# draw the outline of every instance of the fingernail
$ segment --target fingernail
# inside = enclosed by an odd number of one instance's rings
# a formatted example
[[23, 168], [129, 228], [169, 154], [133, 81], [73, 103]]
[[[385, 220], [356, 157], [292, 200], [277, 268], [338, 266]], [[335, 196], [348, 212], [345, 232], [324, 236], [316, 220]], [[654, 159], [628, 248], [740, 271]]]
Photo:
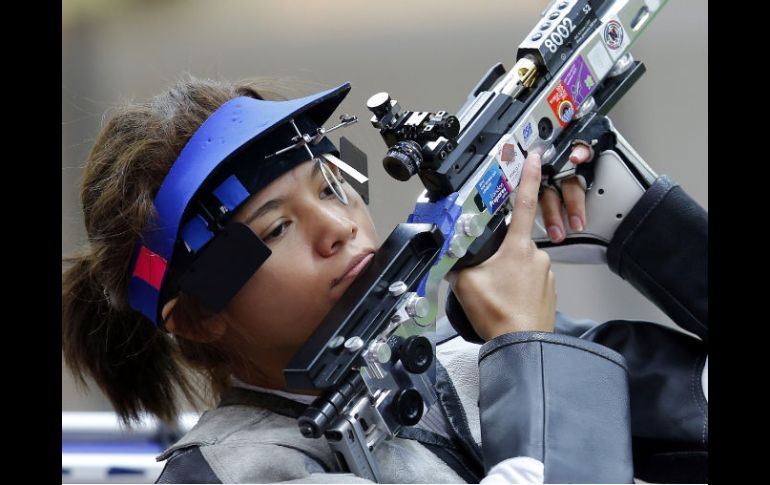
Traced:
[[560, 227], [556, 225], [552, 225], [548, 227], [548, 232], [550, 239], [554, 242], [559, 242], [563, 239], [563, 235], [562, 231]]
[[583, 223], [580, 217], [575, 215], [574, 215], [570, 217], [570, 224], [573, 229], [573, 230], [578, 231], [578, 232], [583, 231]]

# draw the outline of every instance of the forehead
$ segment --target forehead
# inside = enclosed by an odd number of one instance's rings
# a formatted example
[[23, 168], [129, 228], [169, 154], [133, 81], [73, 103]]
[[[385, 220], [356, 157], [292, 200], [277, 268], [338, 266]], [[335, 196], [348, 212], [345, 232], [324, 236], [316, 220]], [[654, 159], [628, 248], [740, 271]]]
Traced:
[[239, 208], [236, 217], [239, 220], [249, 216], [261, 206], [272, 199], [281, 199], [279, 202], [291, 196], [296, 187], [305, 186], [316, 177], [320, 177], [319, 164], [313, 160], [306, 160], [290, 170], [278, 177], [256, 193], [249, 197], [245, 203]]

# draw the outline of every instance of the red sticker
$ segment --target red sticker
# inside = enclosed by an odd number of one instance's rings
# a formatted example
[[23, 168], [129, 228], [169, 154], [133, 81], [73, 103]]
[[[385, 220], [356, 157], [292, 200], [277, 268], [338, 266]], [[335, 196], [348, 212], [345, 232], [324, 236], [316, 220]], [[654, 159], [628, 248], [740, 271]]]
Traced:
[[575, 103], [569, 92], [561, 81], [559, 83], [549, 95], [547, 99], [549, 104], [557, 118], [561, 126], [564, 127], [571, 121], [575, 113]]
[[142, 246], [135, 265], [133, 275], [143, 280], [159, 291], [165, 273], [167, 264], [165, 259], [146, 248]]
[[515, 145], [507, 143], [502, 146], [501, 160], [505, 162], [509, 162], [514, 159], [515, 153]]

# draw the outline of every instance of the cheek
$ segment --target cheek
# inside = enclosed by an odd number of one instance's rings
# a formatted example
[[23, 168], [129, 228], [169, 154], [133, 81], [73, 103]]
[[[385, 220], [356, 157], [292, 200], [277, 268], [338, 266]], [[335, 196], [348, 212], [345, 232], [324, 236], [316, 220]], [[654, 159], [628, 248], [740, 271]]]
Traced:
[[377, 240], [377, 234], [371, 214], [360, 195], [351, 189], [353, 194], [352, 198], [354, 202], [352, 209], [352, 215], [355, 221], [358, 226], [360, 235], [367, 238], [374, 246]]
[[242, 337], [249, 337], [255, 345], [264, 348], [274, 348], [294, 344], [305, 339], [328, 309], [321, 308], [323, 302], [320, 296], [328, 292], [328, 276], [322, 274], [311, 258], [311, 252], [295, 244], [286, 244], [274, 250], [272, 255], [267, 260], [228, 304], [226, 311], [235, 331]]

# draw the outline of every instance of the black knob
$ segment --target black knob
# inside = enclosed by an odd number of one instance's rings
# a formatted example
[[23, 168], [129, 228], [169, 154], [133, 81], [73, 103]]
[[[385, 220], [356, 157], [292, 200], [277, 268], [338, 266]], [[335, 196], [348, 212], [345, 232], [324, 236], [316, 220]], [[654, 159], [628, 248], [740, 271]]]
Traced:
[[367, 102], [367, 107], [378, 119], [383, 117], [390, 111], [391, 107], [391, 98], [387, 92], [381, 92], [371, 96]]
[[388, 174], [394, 178], [401, 181], [406, 181], [417, 173], [423, 160], [420, 146], [415, 141], [409, 140], [404, 140], [396, 143], [389, 149], [383, 161], [383, 166]]
[[413, 426], [419, 422], [423, 414], [423, 400], [419, 392], [414, 389], [402, 389], [395, 397], [392, 404], [393, 405], [398, 422], [405, 426]]
[[410, 372], [416, 374], [420, 374], [424, 372], [431, 366], [433, 358], [433, 348], [429, 339], [423, 336], [410, 336], [404, 342], [401, 347], [400, 358], [405, 369]]
[[329, 426], [330, 421], [324, 413], [312, 406], [307, 409], [303, 415], [298, 418], [298, 424], [302, 435], [307, 438], [318, 438], [322, 435], [324, 430]]
[[455, 116], [451, 115], [445, 120], [444, 132], [446, 137], [452, 139], [458, 136], [460, 130], [460, 126], [459, 119]]

